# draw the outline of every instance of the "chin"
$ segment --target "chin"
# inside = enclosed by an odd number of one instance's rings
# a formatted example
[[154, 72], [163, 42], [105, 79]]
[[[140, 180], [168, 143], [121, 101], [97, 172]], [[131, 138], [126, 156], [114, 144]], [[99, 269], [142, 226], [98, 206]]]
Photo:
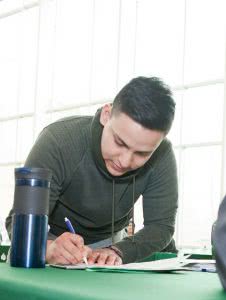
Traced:
[[127, 171], [121, 171], [121, 172], [117, 170], [116, 170], [107, 163], [105, 163], [107, 169], [109, 173], [113, 176], [120, 176], [124, 175]]
[[113, 176], [121, 176], [127, 172], [119, 172], [111, 168], [109, 168], [107, 167], [108, 172]]

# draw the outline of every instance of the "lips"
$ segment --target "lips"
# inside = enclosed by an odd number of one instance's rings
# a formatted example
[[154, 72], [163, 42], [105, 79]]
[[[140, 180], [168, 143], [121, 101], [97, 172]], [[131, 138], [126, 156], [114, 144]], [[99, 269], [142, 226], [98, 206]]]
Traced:
[[119, 171], [123, 171], [123, 169], [118, 166], [114, 163], [113, 164], [114, 168]]
[[125, 172], [125, 170], [121, 168], [116, 164], [113, 162], [111, 162], [111, 164], [112, 168], [118, 172], [123, 173], [121, 172]]

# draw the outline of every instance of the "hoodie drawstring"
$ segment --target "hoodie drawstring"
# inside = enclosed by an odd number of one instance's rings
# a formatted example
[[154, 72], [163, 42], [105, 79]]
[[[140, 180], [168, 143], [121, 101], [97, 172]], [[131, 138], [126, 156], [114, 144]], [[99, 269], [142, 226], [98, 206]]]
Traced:
[[112, 240], [112, 246], [114, 243], [114, 229], [115, 213], [115, 180], [113, 180], [112, 185], [112, 230], [111, 234]]
[[136, 180], [134, 175], [133, 178], [133, 187], [132, 192], [133, 190], [132, 195], [132, 240], [134, 243], [134, 235], [135, 227], [134, 216], [134, 212], [135, 196], [135, 182]]
[[[112, 221], [111, 231], [112, 245], [113, 245], [115, 241], [114, 229], [115, 215], [115, 181], [113, 178], [112, 185]], [[133, 179], [132, 196], [132, 240], [134, 243], [135, 222], [134, 221], [134, 213], [135, 195], [135, 189], [136, 177], [134, 174]]]

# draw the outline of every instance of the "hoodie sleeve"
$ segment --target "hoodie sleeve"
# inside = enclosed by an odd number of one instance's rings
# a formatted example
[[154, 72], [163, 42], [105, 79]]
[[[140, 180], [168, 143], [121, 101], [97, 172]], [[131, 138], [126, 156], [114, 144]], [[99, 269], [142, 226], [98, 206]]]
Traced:
[[[65, 169], [62, 160], [62, 155], [56, 139], [52, 133], [46, 127], [39, 136], [30, 152], [25, 164], [26, 167], [32, 167], [47, 168], [52, 171], [52, 177], [50, 190], [50, 194], [49, 215], [50, 215], [54, 208], [59, 197], [64, 180]], [[11, 233], [11, 226], [13, 210], [11, 210], [6, 220], [6, 227], [10, 237]]]
[[217, 221], [216, 222], [213, 227], [212, 235], [212, 239], [214, 248], [213, 248], [216, 260], [217, 271], [224, 289], [226, 290], [226, 254], [225, 256], [226, 248], [226, 217], [225, 219], [226, 213], [226, 196], [225, 196], [219, 208]]
[[116, 244], [123, 254], [123, 263], [128, 263], [141, 260], [155, 252], [162, 251], [170, 242], [174, 233], [175, 220], [177, 208], [178, 194], [177, 171], [175, 158], [171, 145], [170, 148], [156, 163], [153, 167], [153, 171], [149, 177], [149, 181], [143, 195], [143, 205], [144, 227], [132, 237], [128, 237]]

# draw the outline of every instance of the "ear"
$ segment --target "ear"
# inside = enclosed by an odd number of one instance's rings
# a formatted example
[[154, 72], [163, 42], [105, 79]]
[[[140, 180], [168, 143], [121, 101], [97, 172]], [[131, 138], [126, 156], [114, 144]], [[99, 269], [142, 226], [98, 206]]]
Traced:
[[104, 127], [109, 120], [110, 120], [111, 116], [112, 105], [110, 104], [105, 104], [102, 109], [101, 112], [100, 118], [100, 122]]

